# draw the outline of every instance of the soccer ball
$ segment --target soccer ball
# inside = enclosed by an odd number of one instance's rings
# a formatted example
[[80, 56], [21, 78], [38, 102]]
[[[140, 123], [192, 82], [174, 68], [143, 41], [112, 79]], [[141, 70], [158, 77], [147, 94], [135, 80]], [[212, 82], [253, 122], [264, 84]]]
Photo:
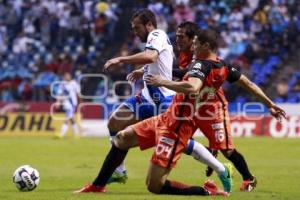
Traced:
[[39, 183], [40, 180], [39, 173], [37, 170], [28, 165], [23, 165], [16, 169], [13, 175], [13, 182], [20, 191], [31, 191], [35, 189]]

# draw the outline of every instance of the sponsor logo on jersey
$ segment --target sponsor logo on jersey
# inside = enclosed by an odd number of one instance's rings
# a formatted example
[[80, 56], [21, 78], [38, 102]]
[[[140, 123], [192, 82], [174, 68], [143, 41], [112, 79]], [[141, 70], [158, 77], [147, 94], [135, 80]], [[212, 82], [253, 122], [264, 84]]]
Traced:
[[193, 67], [193, 69], [199, 69], [200, 70], [202, 65], [200, 64], [202, 63], [197, 62], [199, 63], [196, 63]]
[[202, 72], [196, 69], [194, 69], [190, 71], [189, 74], [190, 75], [194, 75], [202, 77], [205, 77], [205, 74]]
[[165, 137], [160, 137], [160, 142], [170, 145], [174, 145], [175, 141], [172, 139]]
[[210, 125], [213, 127], [211, 128], [215, 130], [218, 129], [223, 129], [224, 128], [224, 124], [222, 123], [217, 123]]

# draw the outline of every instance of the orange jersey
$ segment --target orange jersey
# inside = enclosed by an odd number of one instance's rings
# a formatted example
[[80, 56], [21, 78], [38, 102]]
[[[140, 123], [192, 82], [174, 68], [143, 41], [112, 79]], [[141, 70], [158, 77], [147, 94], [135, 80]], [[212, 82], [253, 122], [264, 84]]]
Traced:
[[188, 68], [189, 64], [190, 64], [193, 58], [193, 52], [191, 51], [187, 51], [189, 52], [180, 52], [178, 60], [179, 67], [180, 69], [184, 69]]
[[[226, 81], [233, 82], [239, 79], [241, 74], [233, 67], [221, 61], [199, 60], [194, 62], [190, 65], [189, 70], [183, 80], [186, 81], [190, 77], [200, 78], [203, 82], [203, 86], [198, 94], [185, 95], [181, 93], [177, 93], [174, 97], [172, 103], [165, 113], [159, 115], [145, 120], [131, 126], [136, 134], [138, 141], [141, 150], [147, 149], [154, 146], [156, 147], [151, 160], [155, 164], [165, 168], [174, 167], [182, 152], [186, 147], [187, 142], [193, 135], [197, 128], [201, 129], [209, 141], [209, 147], [213, 149], [233, 149], [234, 147], [229, 129], [230, 125], [228, 118], [227, 103], [221, 86]], [[215, 107], [218, 108], [216, 114], [211, 116]], [[204, 122], [202, 117], [206, 117], [208, 121]]]
[[179, 125], [181, 120], [194, 120], [196, 124], [200, 120], [208, 118], [210, 120], [215, 118], [213, 117], [218, 117], [219, 115], [214, 115], [219, 109], [223, 110], [227, 108], [228, 103], [225, 97], [222, 85], [226, 80], [232, 83], [240, 78], [240, 72], [236, 70], [233, 66], [228, 64], [221, 60], [214, 61], [208, 60], [198, 60], [190, 64], [188, 73], [184, 76], [183, 81], [185, 81], [190, 77], [195, 77], [200, 79], [203, 81], [203, 85], [201, 89], [199, 94], [195, 94], [185, 95], [181, 93], [177, 93], [174, 97], [172, 102], [168, 110], [164, 113], [165, 117], [163, 117], [164, 123], [168, 123], [168, 126], [175, 128]]

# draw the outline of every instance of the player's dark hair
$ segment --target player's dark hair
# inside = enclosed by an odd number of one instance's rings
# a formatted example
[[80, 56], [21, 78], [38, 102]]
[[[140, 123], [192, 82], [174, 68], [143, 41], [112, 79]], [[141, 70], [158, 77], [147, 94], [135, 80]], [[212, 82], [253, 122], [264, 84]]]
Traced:
[[209, 44], [210, 48], [212, 51], [216, 51], [218, 48], [218, 42], [219, 36], [217, 32], [211, 29], [201, 29], [203, 30], [198, 30], [197, 34], [197, 38], [200, 43], [202, 44], [206, 42]]
[[182, 28], [185, 29], [185, 33], [188, 38], [191, 39], [195, 36], [199, 29], [197, 24], [189, 21], [185, 22], [184, 22], [179, 25], [178, 28]]
[[157, 27], [157, 23], [156, 18], [153, 12], [148, 9], [141, 9], [143, 10], [139, 10], [135, 12], [132, 16], [131, 21], [132, 21], [136, 18], [138, 17], [142, 24], [145, 25], [149, 22], [151, 22], [156, 29]]

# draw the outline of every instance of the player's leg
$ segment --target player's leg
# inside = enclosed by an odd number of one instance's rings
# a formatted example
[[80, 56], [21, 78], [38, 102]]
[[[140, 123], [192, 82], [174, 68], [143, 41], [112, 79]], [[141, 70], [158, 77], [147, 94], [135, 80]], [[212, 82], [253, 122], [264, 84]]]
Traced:
[[[119, 131], [124, 129], [129, 126], [138, 122], [139, 120], [137, 115], [136, 114], [136, 108], [138, 104], [136, 97], [132, 97], [128, 99], [123, 103], [113, 112], [109, 118], [108, 123], [108, 128], [110, 136], [110, 141], [112, 142]], [[112, 176], [109, 180], [108, 183], [118, 182], [119, 183], [126, 183], [127, 179], [128, 179], [127, 174], [127, 173], [124, 161], [116, 168], [116, 169]]]
[[66, 134], [69, 128], [69, 124], [70, 120], [73, 116], [73, 110], [71, 105], [63, 105], [63, 108], [62, 109], [65, 113], [65, 118], [61, 127], [60, 135], [58, 135], [58, 138], [62, 138], [65, 137]]
[[123, 104], [121, 104], [111, 115], [109, 118], [108, 122], [108, 126], [107, 124], [109, 130], [110, 136], [114, 137], [119, 131], [123, 130], [127, 127], [138, 122], [139, 120], [140, 119], [136, 119], [136, 116], [133, 110], [129, 109], [127, 105]]
[[148, 173], [146, 182], [147, 186], [147, 189], [151, 192], [155, 194], [159, 194], [180, 195], [202, 195], [200, 196], [217, 195], [228, 196], [228, 193], [225, 192], [217, 187], [217, 185], [212, 181], [206, 181], [203, 187], [201, 186], [193, 186], [189, 185], [176, 181], [172, 180], [168, 180], [167, 177], [170, 171], [171, 170], [152, 163], [150, 163], [150, 165]]
[[185, 153], [186, 151], [186, 154], [190, 155], [195, 159], [211, 167], [219, 174], [221, 174], [225, 172], [226, 170], [224, 165], [220, 162], [208, 151], [206, 147], [196, 141], [192, 139], [191, 138], [188, 142], [188, 143]]
[[[243, 182], [240, 188], [243, 191], [249, 191], [253, 190], [256, 186], [257, 182], [256, 178], [251, 174], [247, 163], [242, 154], [237, 151], [234, 147], [233, 143], [233, 139], [231, 133], [231, 127], [229, 113], [227, 109], [226, 109], [224, 110], [223, 111], [224, 116], [223, 120], [225, 137], [224, 143], [219, 146], [220, 148], [218, 149], [222, 150], [223, 155], [234, 164], [235, 167], [243, 177]], [[225, 144], [225, 140], [226, 142], [226, 147]]]
[[96, 178], [93, 183], [88, 185], [80, 190], [76, 191], [77, 193], [88, 192], [105, 192], [105, 186], [107, 182], [116, 168], [124, 159], [127, 153], [128, 149], [139, 145], [140, 149], [142, 150], [153, 147], [155, 144], [155, 126], [157, 116], [152, 118], [148, 119], [128, 127], [124, 130], [119, 132], [116, 137], [110, 151], [107, 156]]
[[231, 192], [233, 183], [232, 180], [232, 174], [233, 170], [232, 169], [232, 165], [228, 163], [224, 164], [219, 161], [208, 151], [206, 147], [196, 141], [192, 139], [191, 138], [188, 142], [187, 149], [186, 147], [185, 153], [191, 155], [195, 159], [210, 167], [217, 172], [218, 176], [220, 179], [226, 192]]
[[70, 117], [71, 126], [72, 124], [73, 133], [75, 137], [75, 138], [79, 138], [80, 134], [79, 128], [74, 116], [71, 118]]
[[127, 153], [129, 149], [138, 145], [138, 142], [137, 137], [134, 131], [131, 127], [129, 127], [124, 130], [119, 132], [116, 137], [113, 143], [109, 152], [106, 157], [98, 174], [96, 178], [93, 182], [92, 184], [89, 184], [77, 191], [74, 192], [76, 193], [99, 192], [106, 192], [105, 187], [107, 183], [107, 182], [115, 170], [125, 158]]
[[60, 135], [58, 135], [58, 138], [62, 138], [65, 137], [66, 134], [68, 130], [69, 126], [68, 124], [69, 120], [64, 120], [62, 126], [61, 125]]
[[[114, 136], [114, 134], [120, 130], [122, 130], [128, 126], [136, 123], [144, 119], [147, 119], [157, 114], [153, 113], [155, 112], [154, 106], [151, 102], [150, 104], [144, 97], [140, 95], [135, 96], [128, 99], [115, 110], [112, 114], [109, 119], [108, 126], [111, 138], [111, 142], [113, 140]], [[108, 183], [118, 182], [119, 183], [126, 183], [127, 179], [128, 179], [124, 162], [122, 162], [116, 169], [112, 176], [109, 180]]]
[[[208, 166], [207, 167], [205, 172], [206, 176], [206, 177], [210, 177], [213, 173], [214, 169], [212, 167]], [[205, 148], [216, 158], [217, 158], [218, 154], [218, 150], [211, 149], [208, 147]]]
[[231, 126], [230, 121], [229, 114], [227, 109], [223, 109], [219, 114], [219, 120], [213, 120], [208, 123], [205, 123], [208, 125], [203, 131], [205, 130], [204, 135], [208, 138], [209, 142], [209, 148], [219, 150], [221, 150], [223, 154], [226, 158], [232, 162], [235, 167], [243, 177], [244, 181], [249, 181], [253, 180], [253, 177], [249, 171], [247, 164], [244, 158], [240, 153], [236, 151], [233, 143], [233, 139], [231, 133]]
[[233, 163], [235, 167], [243, 177], [243, 182], [240, 187], [240, 190], [243, 191], [249, 191], [253, 190], [256, 186], [257, 182], [256, 178], [252, 175], [248, 167], [248, 165], [245, 159], [244, 160], [244, 156], [235, 149], [227, 149], [225, 150], [221, 150], [221, 151], [225, 157]]
[[110, 151], [103, 164], [102, 168], [99, 173], [97, 177], [93, 183], [94, 185], [105, 186], [105, 185], [112, 174], [115, 170], [123, 161], [124, 160], [128, 150], [129, 149], [138, 145], [138, 143], [136, 135], [134, 131], [130, 126], [123, 131], [120, 131], [116, 136], [114, 140], [114, 142]]

